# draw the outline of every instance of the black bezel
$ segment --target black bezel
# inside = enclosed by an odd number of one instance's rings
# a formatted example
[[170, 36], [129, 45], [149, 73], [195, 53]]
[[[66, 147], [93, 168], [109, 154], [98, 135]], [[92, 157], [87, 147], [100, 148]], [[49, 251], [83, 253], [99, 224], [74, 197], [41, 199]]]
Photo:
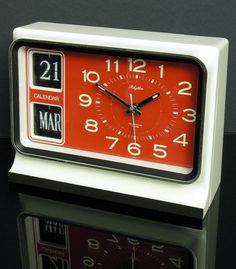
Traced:
[[[147, 51], [133, 50], [129, 50], [120, 48], [100, 47], [91, 46], [80, 44], [75, 44], [51, 42], [39, 40], [25, 40], [21, 39], [12, 43], [10, 50], [10, 72], [11, 94], [12, 129], [12, 136], [13, 144], [18, 151], [24, 154], [51, 159], [65, 161], [112, 170], [128, 173], [174, 181], [189, 183], [197, 179], [201, 166], [201, 153], [204, 117], [205, 90], [207, 73], [204, 64], [198, 59], [192, 56], [185, 55], [167, 54]], [[19, 83], [18, 72], [18, 49], [23, 46], [37, 49], [44, 49], [61, 51], [66, 50], [72, 51], [87, 52], [96, 54], [115, 55], [130, 57], [142, 57], [148, 59], [161, 59], [169, 61], [176, 61], [184, 63], [193, 63], [199, 68], [199, 85], [196, 118], [197, 116], [195, 139], [195, 152], [192, 172], [188, 174], [183, 174], [139, 166], [98, 159], [51, 151], [27, 147], [21, 144], [20, 137], [19, 106], [19, 91], [18, 87]]]

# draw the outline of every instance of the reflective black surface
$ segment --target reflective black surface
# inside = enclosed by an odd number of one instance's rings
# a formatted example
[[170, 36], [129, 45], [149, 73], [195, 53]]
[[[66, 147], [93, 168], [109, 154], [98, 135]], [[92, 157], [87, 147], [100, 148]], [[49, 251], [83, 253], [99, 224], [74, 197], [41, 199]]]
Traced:
[[[68, 224], [55, 220], [41, 217], [41, 218], [29, 216], [25, 215], [23, 220], [25, 229], [25, 233], [21, 230], [24, 238], [27, 237], [28, 239], [28, 248], [30, 252], [25, 259], [30, 260], [32, 265], [33, 257], [37, 257], [34, 262], [40, 264], [46, 265], [42, 268], [69, 269], [87, 268], [100, 269], [160, 269], [168, 269], [173, 268], [190, 269], [194, 269], [194, 258], [192, 252], [184, 247], [173, 244], [169, 244], [162, 241], [144, 239], [139, 237], [135, 237], [125, 234], [116, 233], [99, 229], [72, 224]], [[50, 255], [55, 252], [54, 258]], [[29, 269], [33, 266], [29, 265]]]
[[[233, 268], [234, 266], [235, 245], [236, 233], [236, 202], [235, 191], [236, 183], [234, 177], [236, 170], [235, 159], [236, 161], [236, 135], [232, 134], [226, 134], [224, 141], [224, 151], [223, 160], [222, 179], [220, 201], [218, 236], [216, 258], [216, 269], [229, 268]], [[13, 150], [9, 139], [0, 139], [0, 202], [1, 221], [0, 224], [0, 246], [2, 257], [0, 265], [10, 269], [20, 268], [20, 258], [17, 233], [16, 217], [20, 211], [17, 194], [9, 191], [7, 180], [7, 172], [10, 167], [14, 157], [14, 150]]]
[[0, 235], [1, 263], [1, 267], [12, 269], [18, 268], [21, 269], [20, 264], [20, 257], [18, 243], [17, 230], [16, 217], [19, 211], [19, 207], [18, 198], [16, 193], [11, 193], [8, 188], [7, 172], [11, 166], [13, 159], [14, 155], [14, 151], [11, 146], [9, 139], [0, 139], [0, 212], [1, 216], [0, 227]]

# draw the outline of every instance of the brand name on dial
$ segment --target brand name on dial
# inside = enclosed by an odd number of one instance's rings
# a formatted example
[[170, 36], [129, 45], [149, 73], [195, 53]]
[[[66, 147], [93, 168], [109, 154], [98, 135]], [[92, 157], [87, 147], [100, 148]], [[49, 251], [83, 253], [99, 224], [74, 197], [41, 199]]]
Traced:
[[144, 88], [140, 86], [135, 85], [131, 85], [130, 84], [129, 89], [135, 90], [133, 91], [140, 90], [142, 90], [140, 91], [144, 90]]

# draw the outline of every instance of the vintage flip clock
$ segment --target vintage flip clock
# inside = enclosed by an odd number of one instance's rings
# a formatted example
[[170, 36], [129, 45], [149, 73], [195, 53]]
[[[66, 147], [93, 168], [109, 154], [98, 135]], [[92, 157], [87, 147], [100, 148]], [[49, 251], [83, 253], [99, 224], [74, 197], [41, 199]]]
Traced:
[[208, 256], [209, 238], [205, 223], [209, 223], [208, 216], [220, 186], [227, 68], [228, 41], [223, 38], [193, 36], [107, 28], [46, 23], [40, 22], [14, 29], [14, 41], [10, 49], [10, 69], [12, 124], [12, 140], [16, 150], [16, 156], [9, 174], [9, 185], [20, 194], [22, 207], [25, 212], [19, 219], [21, 235], [24, 234], [24, 268], [57, 269], [94, 268], [148, 268], [213, 269], [214, 263]]

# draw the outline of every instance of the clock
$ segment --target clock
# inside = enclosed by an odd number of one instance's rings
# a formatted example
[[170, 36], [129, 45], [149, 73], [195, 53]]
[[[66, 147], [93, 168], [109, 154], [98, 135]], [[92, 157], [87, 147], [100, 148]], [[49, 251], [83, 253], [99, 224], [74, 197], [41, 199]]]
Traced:
[[207, 83], [208, 70], [203, 60], [192, 53], [177, 53], [175, 49], [166, 51], [157, 47], [153, 49], [138, 46], [127, 49], [123, 46], [93, 45], [87, 45], [80, 42], [74, 43], [27, 40], [20, 39], [15, 41], [11, 49], [13, 90], [14, 122], [14, 144], [19, 151], [25, 154], [72, 162], [148, 176], [188, 182], [195, 180], [200, 170], [202, 159], [202, 150]]
[[203, 220], [220, 184], [224, 121], [228, 46], [228, 41], [224, 38], [196, 36], [72, 25], [39, 22], [16, 28], [13, 34], [14, 41], [10, 49], [11, 112], [12, 118], [12, 140], [16, 150], [16, 156], [9, 174], [10, 184], [20, 187], [20, 192], [36, 193], [45, 194], [44, 189], [49, 191], [53, 200], [57, 195], [59, 190], [68, 195], [66, 201], [75, 195], [126, 205], [130, 205], [172, 214], [178, 214]]

